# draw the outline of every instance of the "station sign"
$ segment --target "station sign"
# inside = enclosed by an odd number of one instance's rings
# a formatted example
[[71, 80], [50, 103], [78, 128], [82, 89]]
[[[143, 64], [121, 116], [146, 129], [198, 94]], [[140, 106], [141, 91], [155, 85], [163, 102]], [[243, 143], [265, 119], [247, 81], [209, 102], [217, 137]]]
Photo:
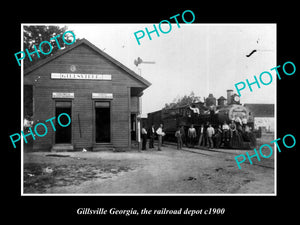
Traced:
[[92, 99], [113, 99], [113, 93], [92, 93]]
[[85, 80], [111, 80], [112, 78], [111, 74], [88, 74], [70, 73], [51, 73], [51, 79], [76, 79]]
[[52, 98], [72, 98], [73, 100], [74, 96], [74, 93], [60, 92], [53, 92], [52, 94]]

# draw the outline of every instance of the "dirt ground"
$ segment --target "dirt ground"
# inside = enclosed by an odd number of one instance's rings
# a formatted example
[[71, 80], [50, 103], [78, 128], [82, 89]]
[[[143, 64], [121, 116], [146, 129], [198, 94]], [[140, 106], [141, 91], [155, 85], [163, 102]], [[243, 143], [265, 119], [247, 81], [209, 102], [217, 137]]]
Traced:
[[163, 147], [163, 151], [149, 150], [139, 152], [135, 150], [128, 152], [61, 152], [57, 153], [47, 152], [33, 152], [24, 154], [24, 168], [23, 172], [24, 176], [24, 194], [38, 193], [55, 194], [165, 194], [274, 194], [274, 159], [273, 155], [268, 159], [263, 158], [259, 161], [253, 157], [253, 166], [246, 162], [240, 165], [243, 169], [239, 170], [235, 161], [234, 157], [240, 154], [245, 154], [245, 150], [207, 149], [194, 149], [184, 148], [178, 151], [174, 145], [168, 145]]

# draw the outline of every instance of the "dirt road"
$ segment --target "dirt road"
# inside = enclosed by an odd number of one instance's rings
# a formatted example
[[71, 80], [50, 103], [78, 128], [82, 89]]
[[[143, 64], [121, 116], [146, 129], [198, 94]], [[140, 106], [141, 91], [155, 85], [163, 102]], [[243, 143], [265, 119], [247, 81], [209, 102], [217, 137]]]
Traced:
[[263, 159], [259, 162], [253, 158], [254, 166], [247, 163], [240, 164], [243, 169], [239, 170], [233, 157], [237, 155], [246, 153], [242, 150], [205, 150], [184, 148], [183, 150], [176, 150], [174, 146], [163, 147], [161, 152], [155, 150], [138, 152], [139, 151], [125, 152], [80, 152], [48, 153], [44, 152], [28, 153], [24, 154], [24, 193], [71, 194], [85, 194], [89, 193], [98, 194], [185, 194], [238, 194], [242, 193], [251, 194], [270, 194], [274, 193], [274, 158]]

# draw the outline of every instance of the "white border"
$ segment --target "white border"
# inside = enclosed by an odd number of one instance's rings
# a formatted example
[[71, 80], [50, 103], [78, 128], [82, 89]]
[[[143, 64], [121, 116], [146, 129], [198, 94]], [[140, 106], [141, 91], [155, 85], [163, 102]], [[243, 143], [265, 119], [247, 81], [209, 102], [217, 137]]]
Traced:
[[[273, 80], [275, 80], [275, 96], [274, 113], [274, 137], [275, 139], [279, 138], [277, 136], [277, 93], [278, 95], [277, 88], [277, 78]], [[275, 159], [274, 166], [274, 196], [277, 196], [277, 151], [274, 150], [276, 149], [275, 142], [273, 146], [274, 152], [274, 161]], [[275, 57], [275, 66], [279, 65], [278, 64], [277, 57], [277, 49], [278, 45], [277, 40], [277, 32], [278, 32], [277, 28], [277, 23], [275, 23], [276, 29], [275, 44], [276, 42]]]
[[[277, 151], [275, 151], [275, 142], [274, 145], [274, 193], [257, 193], [253, 194], [249, 193], [226, 194], [222, 193], [210, 194], [182, 194], [184, 193], [176, 194], [161, 194], [157, 193], [143, 194], [128, 193], [122, 194], [123, 193], [93, 194], [92, 193], [86, 194], [71, 194], [67, 193], [63, 194], [55, 193], [47, 194], [49, 193], [43, 194], [44, 193], [38, 194], [32, 194], [24, 193], [24, 181], [23, 177], [24, 171], [23, 165], [24, 157], [24, 145], [22, 137], [21, 146], [21, 196], [188, 196], [192, 197], [193, 196], [277, 196]], [[23, 110], [23, 91], [24, 84], [23, 86], [24, 81], [23, 77], [24, 77], [23, 61], [22, 59], [21, 66], [21, 131], [23, 127], [23, 117], [24, 119]], [[273, 79], [275, 80], [275, 92], [276, 100], [274, 106], [275, 106], [274, 125], [274, 136], [277, 140], [277, 79]], [[23, 51], [23, 25], [30, 25], [62, 25], [66, 23], [54, 23], [56, 24], [48, 23], [21, 23], [21, 51]], [[210, 25], [208, 26], [221, 25], [225, 26], [228, 25], [254, 25], [259, 23], [228, 23], [224, 24], [214, 23], [206, 23], [200, 25]], [[276, 44], [275, 55], [275, 67], [277, 64], [277, 31], [278, 33], [277, 27], [277, 23], [260, 23], [263, 24], [272, 24], [276, 26], [276, 33], [275, 40]], [[70, 24], [92, 24], [90, 23], [67, 23]]]
[[[23, 59], [21, 62], [21, 125], [20, 130], [23, 130], [24, 124], [23, 125], [24, 111], [24, 107], [23, 103], [24, 103], [23, 99], [24, 97], [23, 93], [24, 89], [24, 69]], [[20, 142], [21, 144], [21, 196], [25, 194], [23, 193], [24, 185], [24, 177], [23, 179], [24, 171], [24, 165], [23, 161], [24, 157], [24, 141], [22, 137]], [[21, 38], [20, 42], [21, 46], [21, 51], [23, 51], [23, 38], [24, 40], [23, 33], [23, 26], [21, 23]]]

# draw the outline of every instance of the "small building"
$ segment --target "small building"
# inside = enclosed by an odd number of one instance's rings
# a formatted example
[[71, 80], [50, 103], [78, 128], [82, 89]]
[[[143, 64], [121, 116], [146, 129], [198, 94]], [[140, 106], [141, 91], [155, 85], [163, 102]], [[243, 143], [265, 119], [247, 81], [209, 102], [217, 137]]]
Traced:
[[261, 129], [263, 133], [264, 132], [274, 132], [275, 127], [274, 108], [274, 104], [244, 104], [245, 107], [248, 108], [252, 115], [254, 119], [254, 128], [258, 130], [259, 129]]
[[[40, 122], [44, 123], [48, 126], [48, 133], [43, 137], [38, 137], [33, 142], [33, 150], [73, 150], [85, 148], [93, 150], [100, 150], [104, 148], [127, 150], [131, 149], [131, 135], [132, 131], [137, 131], [136, 127], [138, 116], [140, 113], [140, 103], [139, 99], [142, 95], [144, 90], [152, 84], [149, 81], [138, 75], [85, 39], [82, 39], [64, 49], [60, 50], [53, 55], [45, 59], [38, 62], [24, 71], [24, 90], [31, 90], [32, 94], [23, 94], [27, 97], [32, 96], [31, 100], [26, 99], [24, 102], [32, 106], [32, 118], [35, 124]], [[55, 116], [56, 117], [62, 113], [67, 113], [71, 118], [71, 122], [70, 126], [64, 128], [55, 123], [56, 131], [53, 131], [49, 122], [45, 123], [46, 120]], [[39, 126], [41, 134], [44, 132], [43, 127]]]

